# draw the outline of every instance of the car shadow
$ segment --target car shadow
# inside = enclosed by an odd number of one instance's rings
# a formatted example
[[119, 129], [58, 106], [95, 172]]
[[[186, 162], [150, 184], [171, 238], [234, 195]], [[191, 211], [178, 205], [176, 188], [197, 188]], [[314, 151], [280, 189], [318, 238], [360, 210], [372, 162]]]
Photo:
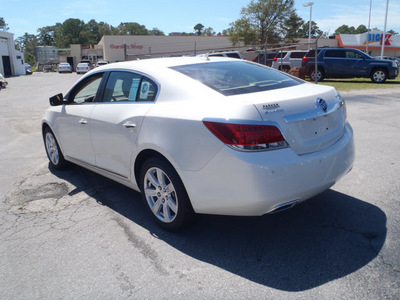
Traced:
[[178, 233], [167, 232], [155, 225], [140, 199], [140, 194], [126, 187], [77, 166], [73, 166], [70, 170], [64, 171], [50, 170], [54, 175], [73, 184], [76, 188], [70, 195], [83, 191], [96, 200], [99, 204], [104, 205], [149, 231], [152, 236], [164, 241], [177, 250], [195, 259], [215, 266], [259, 284], [285, 291], [304, 291], [348, 275], [362, 268], [377, 257], [386, 239], [386, 216], [382, 210], [371, 204], [331, 189], [289, 210], [275, 214], [258, 217], [238, 217], [199, 215], [191, 226]]

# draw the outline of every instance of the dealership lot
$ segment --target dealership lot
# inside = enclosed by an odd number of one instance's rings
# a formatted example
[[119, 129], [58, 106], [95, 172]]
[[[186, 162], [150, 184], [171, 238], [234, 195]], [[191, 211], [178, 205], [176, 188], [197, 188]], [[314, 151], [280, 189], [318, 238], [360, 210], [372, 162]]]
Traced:
[[356, 143], [356, 161], [352, 171], [330, 190], [288, 211], [256, 218], [242, 218], [200, 215], [191, 227], [180, 233], [168, 233], [154, 226], [140, 200], [139, 194], [125, 187], [78, 167], [65, 171], [50, 170], [41, 137], [40, 122], [43, 111], [48, 105], [48, 97], [60, 92], [66, 93], [70, 86], [81, 76], [76, 74], [34, 73], [33, 75], [10, 78], [8, 87], [0, 92], [0, 251], [0, 299], [84, 299], [105, 298], [162, 299], [166, 298], [187, 299], [263, 299], [267, 298], [332, 299], [394, 299], [400, 297], [400, 219], [400, 160], [399, 156], [400, 142], [400, 88], [341, 93], [347, 102], [348, 116], [355, 133]]

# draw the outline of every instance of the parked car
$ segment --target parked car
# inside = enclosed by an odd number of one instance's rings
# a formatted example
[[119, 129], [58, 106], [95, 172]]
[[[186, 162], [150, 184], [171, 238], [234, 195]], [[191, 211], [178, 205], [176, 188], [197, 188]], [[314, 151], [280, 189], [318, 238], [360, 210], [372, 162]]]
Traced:
[[141, 192], [143, 201], [155, 221], [166, 230], [176, 230], [183, 227], [195, 213], [255, 216], [281, 211], [318, 194], [327, 189], [351, 170], [354, 159], [354, 145], [352, 129], [347, 120], [344, 100], [333, 87], [315, 85], [270, 68], [244, 60], [213, 57], [182, 57], [178, 58], [160, 58], [123, 62], [97, 68], [82, 76], [66, 95], [59, 94], [50, 98], [51, 107], [45, 111], [42, 123], [43, 142], [52, 168], [62, 169], [72, 162], [130, 187]]
[[32, 66], [31, 68], [30, 64], [26, 63], [24, 64], [25, 68], [26, 75], [32, 75], [33, 71], [32, 70]]
[[258, 53], [257, 57], [254, 60], [253, 58], [253, 62], [257, 62], [257, 63], [271, 67], [274, 59], [278, 54], [279, 53], [275, 51], [271, 52], [257, 51]]
[[240, 52], [236, 51], [214, 51], [216, 52], [212, 52], [205, 54], [201, 54], [197, 56], [203, 57], [201, 56], [218, 57], [227, 57], [231, 58], [244, 59], [243, 55]]
[[91, 70], [90, 65], [89, 67], [88, 63], [79, 63], [76, 68], [76, 73], [78, 74], [85, 73]]
[[96, 67], [102, 66], [107, 64], [110, 62], [106, 61], [98, 61], [96, 65]]
[[2, 74], [0, 72], [0, 90], [3, 89], [5, 89], [7, 87], [8, 83]]
[[308, 51], [306, 50], [292, 50], [290, 51], [284, 51], [280, 52], [273, 58], [271, 67], [286, 72], [293, 68], [301, 68], [303, 56], [304, 57]]
[[87, 63], [89, 65], [90, 69], [94, 69], [92, 68], [94, 67], [91, 61], [89, 60], [83, 60], [79, 63]]
[[381, 59], [376, 59], [357, 49], [343, 48], [319, 48], [317, 51], [317, 71], [315, 71], [315, 50], [310, 50], [304, 57], [302, 61], [302, 65], [305, 69], [307, 74], [311, 79], [321, 81], [325, 78], [352, 78], [356, 77], [371, 78], [372, 82], [378, 83], [382, 83], [386, 81], [386, 79], [395, 79], [399, 73], [399, 67], [396, 61]]
[[70, 64], [68, 63], [60, 63], [58, 66], [58, 72], [60, 73], [65, 72], [72, 73], [72, 68]]

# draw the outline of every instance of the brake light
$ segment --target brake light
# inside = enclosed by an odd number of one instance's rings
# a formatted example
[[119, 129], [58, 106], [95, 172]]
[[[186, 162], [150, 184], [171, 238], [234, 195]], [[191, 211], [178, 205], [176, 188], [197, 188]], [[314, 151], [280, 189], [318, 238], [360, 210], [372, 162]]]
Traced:
[[308, 60], [308, 56], [307, 58], [306, 56], [302, 58], [302, 62], [306, 62]]
[[235, 149], [250, 151], [256, 151], [280, 149], [288, 147], [288, 145], [280, 131], [277, 127], [269, 125], [259, 125], [237, 124], [224, 123], [203, 121], [204, 125], [219, 139], [225, 144]]
[[276, 56], [273, 60], [274, 62], [278, 60], [278, 58]]

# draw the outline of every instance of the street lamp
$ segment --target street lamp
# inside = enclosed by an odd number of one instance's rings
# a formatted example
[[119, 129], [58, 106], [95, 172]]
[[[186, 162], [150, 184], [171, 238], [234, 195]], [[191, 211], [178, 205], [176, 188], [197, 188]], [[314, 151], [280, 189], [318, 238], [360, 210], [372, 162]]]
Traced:
[[310, 49], [311, 39], [311, 28], [312, 12], [312, 6], [314, 3], [312, 2], [308, 2], [303, 4], [304, 7], [310, 7], [310, 13], [309, 30], [308, 46], [308, 50]]

